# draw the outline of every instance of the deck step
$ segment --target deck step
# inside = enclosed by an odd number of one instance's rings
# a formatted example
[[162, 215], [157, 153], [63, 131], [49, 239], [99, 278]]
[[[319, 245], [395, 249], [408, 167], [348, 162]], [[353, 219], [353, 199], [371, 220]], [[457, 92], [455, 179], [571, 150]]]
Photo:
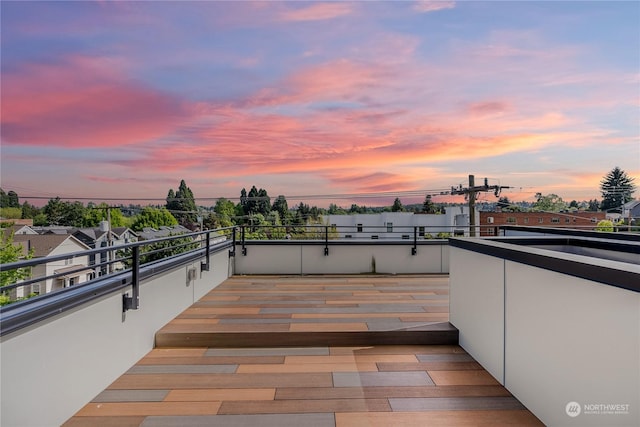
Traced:
[[379, 331], [359, 331], [281, 332], [217, 332], [185, 331], [175, 332], [159, 330], [155, 337], [155, 348], [192, 347], [221, 347], [225, 348], [240, 347], [286, 347], [309, 346], [361, 346], [384, 345], [458, 345], [458, 330], [448, 322], [441, 322], [410, 329]]

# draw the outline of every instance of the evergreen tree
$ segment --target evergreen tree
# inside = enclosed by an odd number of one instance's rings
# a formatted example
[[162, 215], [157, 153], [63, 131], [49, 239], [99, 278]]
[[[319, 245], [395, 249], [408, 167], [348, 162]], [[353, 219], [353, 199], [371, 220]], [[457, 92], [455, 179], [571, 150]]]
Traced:
[[11, 190], [6, 193], [0, 188], [0, 208], [21, 208], [18, 195], [15, 191]]
[[171, 211], [180, 224], [188, 228], [192, 229], [197, 219], [197, 208], [192, 190], [187, 186], [184, 180], [181, 180], [178, 190], [175, 193], [173, 189], [169, 190], [166, 201], [166, 206], [167, 210]]
[[278, 212], [279, 217], [283, 224], [287, 224], [287, 220], [289, 216], [288, 204], [286, 199], [284, 195], [279, 195], [274, 202], [272, 207], [272, 211]]
[[395, 198], [394, 202], [391, 209], [392, 212], [404, 212], [405, 210], [405, 209], [401, 202], [399, 198]]
[[259, 188], [257, 195], [258, 198], [256, 202], [256, 206], [257, 212], [267, 217], [271, 210], [270, 197], [265, 189]]
[[605, 176], [601, 182], [601, 192], [603, 199], [600, 208], [602, 210], [610, 212], [621, 212], [621, 206], [633, 199], [632, 195], [635, 191], [634, 178], [629, 177], [623, 170], [616, 166], [616, 167]]
[[439, 211], [438, 210], [435, 204], [433, 203], [431, 195], [426, 195], [425, 200], [423, 204], [423, 208], [422, 211], [427, 214], [435, 214]]

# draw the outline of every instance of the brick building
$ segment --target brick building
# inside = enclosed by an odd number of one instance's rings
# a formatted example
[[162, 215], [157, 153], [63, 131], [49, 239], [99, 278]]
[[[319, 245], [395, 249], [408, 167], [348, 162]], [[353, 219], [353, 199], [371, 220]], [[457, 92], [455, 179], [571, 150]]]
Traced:
[[544, 227], [576, 228], [585, 229], [593, 229], [599, 221], [606, 219], [606, 212], [480, 212], [480, 236], [490, 236], [497, 235], [497, 231], [498, 227], [505, 225], [537, 226]]

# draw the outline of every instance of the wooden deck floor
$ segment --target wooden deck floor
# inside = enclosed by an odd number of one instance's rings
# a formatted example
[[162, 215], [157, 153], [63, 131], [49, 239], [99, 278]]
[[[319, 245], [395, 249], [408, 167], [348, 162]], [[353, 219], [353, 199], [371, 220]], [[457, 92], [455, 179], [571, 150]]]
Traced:
[[[391, 426], [542, 425], [530, 412], [457, 344], [425, 344], [421, 336], [445, 333], [449, 340], [453, 329], [448, 323], [448, 276], [232, 277], [184, 312], [157, 333], [157, 347], [79, 411], [64, 426], [330, 426]], [[418, 339], [420, 345], [388, 345], [388, 336], [409, 331], [403, 340]], [[370, 342], [345, 345], [347, 341], [363, 333]], [[269, 345], [265, 345], [264, 336], [269, 336]]]

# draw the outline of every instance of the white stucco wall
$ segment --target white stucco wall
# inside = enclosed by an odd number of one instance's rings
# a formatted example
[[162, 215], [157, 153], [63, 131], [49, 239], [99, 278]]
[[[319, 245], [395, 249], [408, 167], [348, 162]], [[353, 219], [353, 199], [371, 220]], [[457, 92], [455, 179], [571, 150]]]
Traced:
[[200, 270], [199, 262], [184, 266], [140, 284], [140, 308], [122, 313], [122, 293], [130, 293], [130, 287], [95, 302], [44, 321], [3, 338], [0, 344], [1, 365], [0, 392], [1, 407], [0, 424], [5, 427], [59, 426], [153, 348], [155, 332], [189, 306], [229, 276], [229, 260], [227, 251], [211, 255], [211, 269], [200, 274], [196, 280], [187, 285], [186, 270], [191, 267]]
[[[640, 294], [613, 286], [451, 246], [450, 299], [450, 322], [460, 330], [460, 344], [547, 426], [640, 426]], [[616, 271], [630, 271], [640, 275], [639, 265], [559, 253], [532, 248], [536, 252], [602, 266], [610, 269], [611, 278], [615, 279]], [[567, 414], [566, 406], [575, 401], [583, 412], [574, 418]], [[607, 405], [618, 405], [618, 413], [605, 413]]]

